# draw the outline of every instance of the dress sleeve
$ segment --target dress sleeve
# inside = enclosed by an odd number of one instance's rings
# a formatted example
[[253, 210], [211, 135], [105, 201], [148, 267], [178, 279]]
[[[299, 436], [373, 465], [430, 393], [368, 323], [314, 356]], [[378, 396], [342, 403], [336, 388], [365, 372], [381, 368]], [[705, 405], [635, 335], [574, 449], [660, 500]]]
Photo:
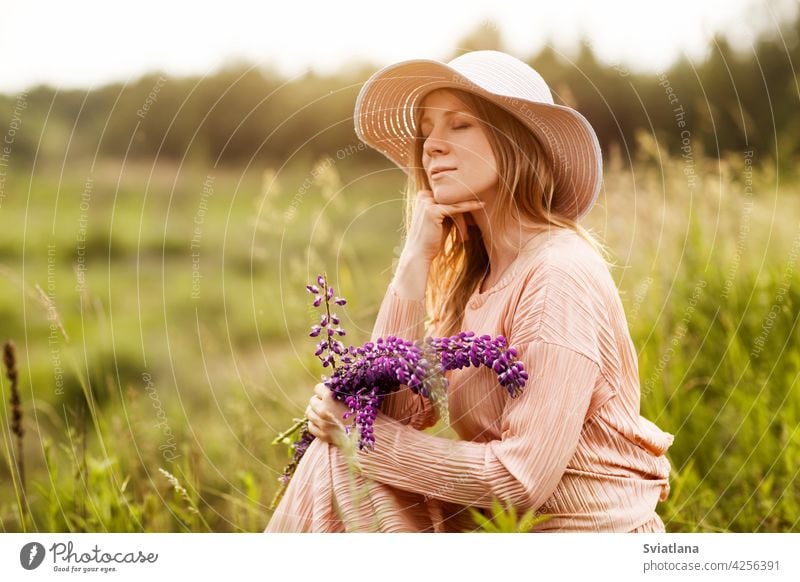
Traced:
[[[380, 307], [371, 338], [374, 343], [380, 337], [394, 336], [413, 341], [424, 338], [426, 312], [424, 299], [412, 299], [399, 296], [393, 286], [390, 284]], [[405, 425], [410, 425], [413, 429], [422, 430], [436, 424], [439, 417], [438, 411], [429, 399], [413, 392], [405, 385], [401, 385], [399, 389], [384, 399], [381, 408], [383, 413]]]
[[[515, 398], [508, 396], [500, 420], [499, 438], [487, 442], [455, 441], [414, 431], [382, 415], [376, 419], [374, 429], [375, 443], [373, 451], [358, 451], [357, 458], [365, 474], [375, 480], [448, 502], [489, 508], [494, 498], [521, 508], [538, 508], [552, 495], [577, 448], [584, 423], [597, 409], [614, 396], [613, 382], [609, 384], [599, 347], [607, 342], [603, 289], [608, 285], [607, 274], [582, 255], [546, 251], [541, 262], [532, 265], [511, 308], [508, 330], [509, 344], [515, 347], [529, 377], [521, 394]], [[486, 382], [486, 391], [500, 389], [497, 383]]]
[[538, 508], [551, 496], [576, 449], [595, 385], [600, 376], [598, 363], [567, 347], [536, 340], [516, 347], [529, 378], [521, 394], [507, 403], [501, 418], [501, 438], [489, 442], [455, 441], [416, 431], [382, 414], [377, 415], [374, 427], [375, 445], [373, 451], [358, 451], [357, 459], [363, 473], [370, 478], [402, 489], [449, 502], [480, 507], [490, 507], [494, 497], [518, 507]]

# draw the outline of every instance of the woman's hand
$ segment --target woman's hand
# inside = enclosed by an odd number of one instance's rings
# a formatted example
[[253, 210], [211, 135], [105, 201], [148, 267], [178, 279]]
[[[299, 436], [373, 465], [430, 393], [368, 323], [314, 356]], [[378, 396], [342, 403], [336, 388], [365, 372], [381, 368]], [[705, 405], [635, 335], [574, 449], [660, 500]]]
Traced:
[[466, 240], [468, 229], [464, 214], [469, 212], [482, 210], [486, 204], [478, 200], [470, 200], [449, 204], [439, 204], [435, 202], [432, 190], [421, 190], [418, 194], [406, 243], [406, 250], [422, 257], [425, 261], [430, 262], [438, 255], [444, 245], [444, 233], [443, 222], [446, 216], [454, 221], [460, 234], [460, 240]]
[[335, 399], [330, 389], [322, 383], [315, 385], [315, 393], [310, 400], [305, 412], [309, 422], [308, 427], [311, 434], [324, 442], [340, 446], [347, 438], [344, 427], [343, 415], [350, 410], [345, 404]]

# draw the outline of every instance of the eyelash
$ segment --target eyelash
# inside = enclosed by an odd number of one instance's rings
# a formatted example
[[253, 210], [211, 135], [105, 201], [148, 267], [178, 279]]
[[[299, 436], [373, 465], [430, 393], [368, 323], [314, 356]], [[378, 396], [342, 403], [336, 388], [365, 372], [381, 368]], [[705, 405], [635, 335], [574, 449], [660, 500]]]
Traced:
[[[465, 123], [461, 124], [453, 127], [452, 129], [456, 130], [469, 128], [471, 124]], [[425, 140], [429, 136], [425, 135], [421, 135], [421, 139]]]

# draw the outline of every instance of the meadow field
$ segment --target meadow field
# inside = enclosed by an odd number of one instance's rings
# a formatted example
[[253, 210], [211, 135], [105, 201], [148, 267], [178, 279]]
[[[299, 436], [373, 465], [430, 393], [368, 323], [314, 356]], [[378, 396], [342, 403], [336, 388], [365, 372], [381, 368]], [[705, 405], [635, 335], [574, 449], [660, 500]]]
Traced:
[[[262, 531], [270, 516], [268, 507], [288, 453], [270, 441], [301, 414], [323, 370], [306, 331], [318, 319], [303, 286], [323, 271], [348, 303], [340, 312], [349, 344], [366, 342], [401, 247], [403, 174], [398, 170], [363, 165], [355, 148], [313, 161], [296, 161], [284, 167], [207, 167], [200, 164], [90, 159], [10, 171], [0, 201], [0, 341], [14, 341], [24, 435], [15, 430], [9, 380], [2, 375], [2, 458], [0, 469], [0, 528], [4, 531], [136, 532], [207, 531]], [[722, 158], [666, 158], [656, 143], [643, 138], [630, 170], [617, 153], [608, 157], [602, 196], [584, 224], [609, 246], [617, 266], [613, 268], [639, 358], [643, 415], [676, 437], [668, 456], [673, 466], [671, 496], [657, 508], [670, 532], [800, 532], [800, 381], [800, 215], [799, 178], [779, 178], [774, 166], [748, 151]], [[453, 436], [441, 423], [428, 431]]]

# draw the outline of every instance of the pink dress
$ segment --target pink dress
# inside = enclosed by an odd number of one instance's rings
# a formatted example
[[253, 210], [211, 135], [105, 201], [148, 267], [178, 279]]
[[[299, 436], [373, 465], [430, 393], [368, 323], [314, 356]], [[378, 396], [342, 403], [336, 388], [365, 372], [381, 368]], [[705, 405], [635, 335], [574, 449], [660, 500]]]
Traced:
[[[357, 453], [358, 470], [351, 470], [337, 448], [316, 439], [310, 446], [282, 500], [266, 528], [265, 532], [456, 532], [476, 529], [466, 507], [489, 508], [494, 498], [515, 504], [519, 515], [532, 508], [551, 516], [534, 531], [663, 532], [665, 527], [654, 508], [668, 497], [670, 464], [665, 454], [674, 438], [640, 415], [640, 391], [637, 358], [617, 288], [606, 266], [582, 238], [568, 229], [539, 233], [526, 253], [520, 255], [496, 284], [482, 293], [476, 290], [467, 304], [462, 330], [506, 337], [530, 376], [521, 395], [512, 399], [487, 367], [449, 371], [448, 409], [451, 425], [462, 440], [443, 438], [425, 431], [439, 420], [431, 402], [404, 387], [385, 401], [375, 424], [375, 450]], [[425, 301], [399, 297], [390, 284], [380, 309], [371, 339], [393, 335], [413, 340], [425, 337]]]

